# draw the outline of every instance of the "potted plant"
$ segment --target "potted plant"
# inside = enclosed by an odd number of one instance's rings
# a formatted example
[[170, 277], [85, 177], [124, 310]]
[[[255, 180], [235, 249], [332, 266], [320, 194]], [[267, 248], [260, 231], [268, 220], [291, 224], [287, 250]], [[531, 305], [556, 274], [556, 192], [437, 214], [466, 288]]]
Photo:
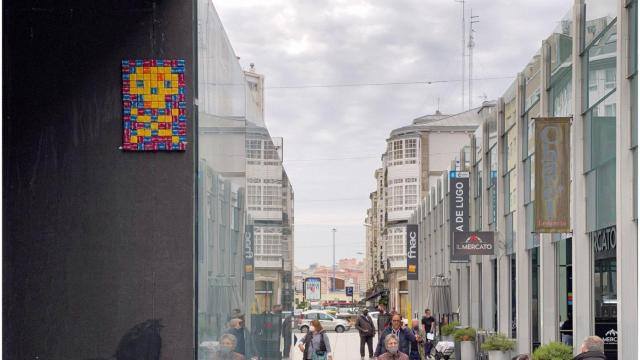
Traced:
[[497, 334], [495, 335], [491, 335], [486, 338], [484, 343], [481, 346], [481, 350], [488, 353], [489, 360], [510, 360], [510, 352], [515, 349], [515, 340], [511, 339], [506, 336], [502, 334]]
[[475, 344], [476, 334], [476, 329], [469, 327], [457, 329], [454, 334], [455, 341], [460, 342], [460, 348], [461, 360], [472, 360], [476, 358]]
[[453, 334], [458, 326], [460, 326], [460, 322], [454, 321], [442, 326], [441, 330], [442, 340], [445, 341], [453, 341]]
[[550, 342], [539, 347], [534, 351], [533, 356], [533, 360], [569, 360], [573, 359], [573, 349], [569, 346], [560, 342]]

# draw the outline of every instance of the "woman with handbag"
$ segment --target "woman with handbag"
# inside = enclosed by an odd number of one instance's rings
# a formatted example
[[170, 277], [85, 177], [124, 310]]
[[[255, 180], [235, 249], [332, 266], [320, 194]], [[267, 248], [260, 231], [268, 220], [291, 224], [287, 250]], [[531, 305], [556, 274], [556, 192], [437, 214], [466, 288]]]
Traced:
[[299, 349], [303, 352], [303, 360], [333, 360], [331, 353], [331, 348], [328, 336], [318, 320], [312, 320], [308, 332], [304, 338], [302, 338], [298, 344]]

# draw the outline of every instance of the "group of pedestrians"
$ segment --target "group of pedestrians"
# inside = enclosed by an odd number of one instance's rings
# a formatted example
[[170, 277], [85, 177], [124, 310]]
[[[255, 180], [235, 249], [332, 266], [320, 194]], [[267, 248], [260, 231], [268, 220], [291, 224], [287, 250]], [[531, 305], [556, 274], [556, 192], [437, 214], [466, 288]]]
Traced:
[[366, 308], [358, 318], [355, 326], [360, 336], [360, 350], [361, 360], [365, 359], [365, 345], [366, 345], [370, 359], [375, 357], [379, 360], [428, 360], [432, 347], [431, 341], [435, 332], [436, 322], [429, 309], [426, 309], [422, 320], [414, 319], [406, 327], [403, 323], [401, 315], [394, 311], [390, 313], [386, 312], [385, 306], [381, 304], [378, 308], [379, 312], [378, 319], [378, 334], [379, 338], [375, 352], [373, 350], [373, 338], [375, 334], [375, 327], [373, 321]]

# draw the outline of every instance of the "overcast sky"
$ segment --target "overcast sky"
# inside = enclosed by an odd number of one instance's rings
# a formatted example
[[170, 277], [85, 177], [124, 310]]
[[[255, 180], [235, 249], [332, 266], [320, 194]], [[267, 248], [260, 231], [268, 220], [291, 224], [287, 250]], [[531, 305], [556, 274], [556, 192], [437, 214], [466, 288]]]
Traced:
[[[385, 140], [392, 129], [410, 124], [414, 118], [435, 112], [438, 104], [442, 113], [461, 112], [461, 4], [453, 0], [222, 0], [214, 2], [232, 45], [244, 69], [254, 62], [257, 72], [265, 75], [265, 119], [271, 135], [284, 137], [284, 163], [295, 190], [295, 266], [306, 266], [311, 263], [332, 264], [332, 227], [336, 228], [337, 258], [350, 257], [362, 258], [365, 246], [365, 219], [369, 193], [375, 189], [374, 170], [380, 166], [380, 156], [385, 149]], [[479, 23], [475, 24], [474, 78], [514, 77], [510, 79], [474, 80], [473, 105], [480, 105], [484, 96], [490, 100], [501, 96], [562, 18], [571, 8], [572, 0], [509, 1], [505, 0], [466, 1], [466, 16], [477, 14]], [[375, 84], [435, 80], [452, 80], [446, 83], [409, 85], [376, 85], [348, 87], [277, 88], [285, 86], [327, 85], [361, 83]]]

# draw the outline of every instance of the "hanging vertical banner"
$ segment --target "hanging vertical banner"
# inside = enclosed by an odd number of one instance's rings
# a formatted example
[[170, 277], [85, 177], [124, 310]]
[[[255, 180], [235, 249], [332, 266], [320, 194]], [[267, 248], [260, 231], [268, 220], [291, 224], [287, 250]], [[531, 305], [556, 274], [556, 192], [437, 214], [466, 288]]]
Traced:
[[254, 235], [254, 225], [245, 225], [244, 244], [244, 280], [254, 280], [254, 250], [255, 246]]
[[407, 280], [419, 280], [418, 271], [418, 225], [412, 224], [407, 224], [406, 227], [406, 231], [407, 271]]
[[535, 217], [534, 221], [536, 233], [566, 233], [570, 231], [570, 118], [566, 117], [535, 118]]
[[455, 246], [454, 241], [454, 233], [459, 232], [465, 232], [469, 231], [469, 172], [453, 171], [449, 171], [449, 212], [451, 232], [450, 240], [451, 246], [450, 256], [451, 262], [468, 262], [470, 258], [466, 255], [456, 254], [453, 250]]

